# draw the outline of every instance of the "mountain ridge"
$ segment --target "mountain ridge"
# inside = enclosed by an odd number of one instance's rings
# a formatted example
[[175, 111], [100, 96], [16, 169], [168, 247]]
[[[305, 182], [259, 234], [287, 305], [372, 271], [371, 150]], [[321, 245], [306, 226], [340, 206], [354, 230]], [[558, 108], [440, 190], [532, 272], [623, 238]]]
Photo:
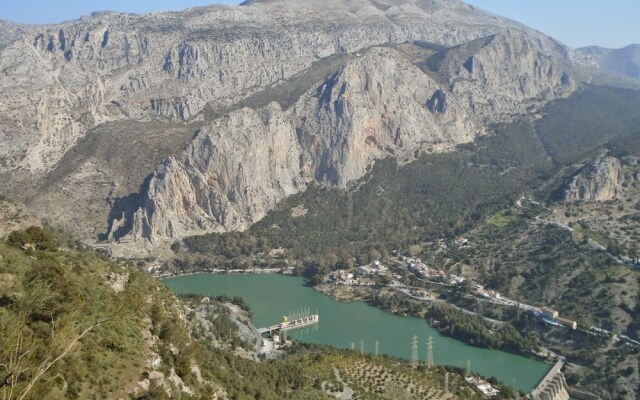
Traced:
[[640, 44], [631, 44], [618, 49], [613, 49], [596, 46], [590, 46], [576, 49], [576, 52], [590, 58], [595, 65], [601, 70], [605, 72], [621, 78], [631, 79], [635, 81], [640, 80]]
[[[0, 67], [8, 74], [0, 80], [3, 95], [0, 99], [0, 142], [7, 144], [0, 152], [0, 175], [6, 180], [0, 191], [13, 193], [40, 214], [92, 241], [134, 225], [129, 217], [150, 204], [147, 184], [169, 159], [180, 160], [194, 133], [245, 107], [258, 111], [271, 101], [269, 93], [278, 93], [294, 111], [288, 111], [293, 128], [315, 132], [311, 136], [298, 133], [295, 141], [304, 148], [310, 162], [301, 161], [302, 168], [289, 163], [291, 175], [343, 187], [351, 180], [358, 179], [376, 159], [419, 151], [447, 151], [485, 131], [491, 123], [528, 114], [547, 101], [569, 95], [582, 80], [569, 48], [523, 25], [476, 9], [458, 1], [334, 1], [320, 8], [313, 2], [256, 2], [242, 6], [204, 6], [183, 11], [141, 15], [102, 13], [57, 25], [28, 26], [2, 52]], [[391, 70], [388, 78], [378, 70], [380, 93], [371, 85], [370, 71], [362, 70], [340, 84], [364, 82], [358, 103], [336, 97], [346, 109], [315, 100], [314, 90], [331, 83], [331, 77], [344, 67], [357, 64], [361, 56], [377, 62], [370, 52], [387, 47], [399, 52], [386, 64]], [[228, 225], [233, 228], [244, 228], [258, 219], [278, 198], [267, 194], [240, 206], [246, 222]], [[441, 48], [447, 68], [431, 70], [427, 61], [435, 53], [414, 43], [432, 43]], [[392, 82], [405, 73], [425, 83], [409, 89], [410, 95], [395, 93], [402, 87]], [[400, 108], [388, 113], [389, 105], [400, 99], [415, 106], [410, 124]], [[167, 215], [180, 214], [181, 197], [190, 198], [195, 192], [175, 193]], [[432, 126], [432, 131], [407, 141], [408, 127]], [[465, 69], [454, 55], [464, 51], [475, 66]], [[198, 218], [178, 224], [218, 229]], [[484, 37], [493, 37], [486, 45], [467, 48], [467, 44]], [[240, 126], [226, 135], [231, 139], [245, 129]], [[365, 129], [387, 133], [384, 139], [378, 134], [363, 134]], [[230, 188], [225, 197], [241, 192], [246, 188]], [[260, 170], [251, 179], [268, 181]], [[379, 114], [371, 114], [370, 105], [381, 108]], [[180, 233], [184, 228], [160, 229]], [[161, 235], [173, 240], [181, 235]], [[237, 164], [240, 160], [215, 161]], [[205, 220], [215, 214], [207, 210]]]

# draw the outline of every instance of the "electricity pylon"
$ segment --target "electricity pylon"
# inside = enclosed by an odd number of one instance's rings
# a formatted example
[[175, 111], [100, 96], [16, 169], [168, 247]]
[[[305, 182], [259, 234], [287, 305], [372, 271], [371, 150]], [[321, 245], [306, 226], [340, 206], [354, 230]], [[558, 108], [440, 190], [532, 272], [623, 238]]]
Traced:
[[418, 339], [416, 335], [414, 335], [412, 339], [412, 346], [411, 365], [413, 369], [417, 368], [418, 364]]
[[433, 354], [433, 339], [431, 336], [428, 338], [427, 345], [427, 368], [431, 369], [434, 365]]
[[445, 392], [448, 393], [449, 393], [449, 372], [445, 373]]

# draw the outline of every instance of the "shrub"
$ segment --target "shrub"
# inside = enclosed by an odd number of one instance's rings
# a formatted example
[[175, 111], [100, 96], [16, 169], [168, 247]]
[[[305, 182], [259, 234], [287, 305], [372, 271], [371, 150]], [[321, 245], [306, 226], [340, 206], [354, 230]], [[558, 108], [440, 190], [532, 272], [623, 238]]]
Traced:
[[34, 246], [37, 250], [52, 251], [56, 251], [57, 249], [53, 236], [41, 228], [35, 226], [31, 226], [25, 230], [21, 230], [12, 232], [7, 239], [7, 243], [13, 246], [24, 248], [29, 245]]

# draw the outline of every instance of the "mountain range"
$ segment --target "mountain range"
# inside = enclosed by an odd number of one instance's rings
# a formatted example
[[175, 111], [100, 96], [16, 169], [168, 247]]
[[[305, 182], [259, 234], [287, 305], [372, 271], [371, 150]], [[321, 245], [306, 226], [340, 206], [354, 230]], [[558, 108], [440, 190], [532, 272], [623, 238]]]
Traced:
[[239, 6], [213, 6], [143, 16], [103, 12], [58, 25], [30, 26], [2, 22], [0, 124], [2, 191], [24, 201], [38, 215], [77, 234], [89, 242], [108, 241], [120, 255], [139, 255], [165, 248], [168, 243], [188, 235], [246, 229], [287, 196], [304, 190], [311, 181], [342, 188], [363, 175], [375, 160], [392, 156], [406, 163], [420, 152], [447, 152], [490, 131], [490, 124], [532, 114], [546, 102], [572, 94], [587, 77], [578, 55], [559, 42], [525, 26], [454, 0], [329, 1], [320, 6], [312, 1], [248, 1]]
[[[138, 331], [119, 342], [98, 328], [95, 353], [87, 346], [68, 372], [61, 365], [51, 371], [85, 384], [56, 383], [67, 396], [80, 398], [116, 390], [77, 373], [98, 358], [111, 377], [128, 368], [134, 371], [119, 391], [159, 398], [182, 392], [212, 398], [254, 395], [265, 385], [265, 398], [282, 398], [286, 387], [233, 377], [239, 367], [249, 376], [289, 378], [288, 366], [308, 377], [298, 396], [325, 395], [325, 382], [333, 381], [329, 366], [344, 355], [335, 354], [319, 369], [302, 366], [329, 350], [317, 349], [292, 364], [240, 363], [214, 343], [227, 335], [223, 348], [236, 353], [244, 340], [227, 326], [249, 327], [223, 303], [189, 297], [178, 300], [136, 267], [163, 274], [260, 267], [290, 270], [316, 284], [331, 272], [405, 256], [417, 257], [444, 274], [453, 274], [534, 306], [548, 306], [577, 321], [578, 332], [550, 328], [533, 317], [496, 304], [483, 311], [468, 285], [444, 285], [440, 300], [492, 321], [568, 357], [567, 381], [608, 399], [638, 397], [637, 349], [593, 333], [596, 325], [634, 341], [639, 337], [638, 244], [640, 237], [640, 85], [638, 45], [616, 50], [591, 47], [574, 50], [534, 29], [455, 0], [249, 0], [239, 5], [217, 5], [142, 15], [102, 12], [54, 25], [24, 25], [0, 20], [0, 237], [9, 239], [0, 244], [0, 318], [27, 318], [15, 310], [33, 309], [27, 332], [46, 351], [56, 324], [39, 309], [59, 309], [62, 317], [89, 299], [92, 305], [65, 319], [69, 333], [92, 318], [94, 307], [141, 304], [141, 295], [153, 306], [111, 329], [119, 332], [132, 325]], [[356, 290], [370, 303], [395, 312], [423, 317], [432, 306], [393, 297], [387, 307], [380, 297], [390, 279]], [[195, 331], [184, 315], [225, 315], [203, 339], [208, 351], [197, 355]], [[31, 305], [32, 273], [58, 301]], [[402, 284], [429, 287], [400, 264]], [[120, 369], [109, 361], [131, 345], [137, 348]], [[23, 340], [4, 324], [0, 338]], [[88, 248], [87, 244], [122, 261], [117, 265]], [[47, 392], [48, 381], [37, 385], [33, 396]], [[442, 380], [438, 369], [425, 387]], [[122, 276], [133, 277], [141, 286], [137, 290]], [[484, 327], [484, 338], [495, 333]], [[459, 398], [474, 398], [467, 390]], [[219, 370], [208, 365], [230, 365]]]

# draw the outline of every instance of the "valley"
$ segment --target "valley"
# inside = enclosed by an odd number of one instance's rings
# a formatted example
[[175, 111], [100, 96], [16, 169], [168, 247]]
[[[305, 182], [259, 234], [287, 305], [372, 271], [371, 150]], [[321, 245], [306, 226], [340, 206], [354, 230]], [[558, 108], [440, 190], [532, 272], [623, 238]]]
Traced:
[[[635, 371], [632, 365], [638, 351], [635, 343], [622, 338], [611, 347], [590, 328], [598, 328], [637, 341], [638, 269], [633, 258], [635, 204], [639, 185], [634, 146], [638, 136], [628, 133], [635, 126], [636, 108], [630, 105], [617, 134], [585, 121], [585, 141], [575, 142], [573, 153], [553, 153], [557, 145], [569, 148], [566, 140], [574, 141], [575, 129], [562, 131], [562, 122], [571, 110], [581, 110], [571, 120], [592, 119], [594, 115], [582, 111], [613, 95], [606, 89], [594, 86], [591, 97], [584, 92], [547, 108], [534, 127], [522, 123], [503, 126], [496, 135], [483, 138], [456, 154], [426, 155], [414, 162], [400, 166], [387, 160], [377, 163], [363, 180], [342, 191], [311, 187], [303, 194], [289, 198], [246, 232], [192, 237], [173, 247], [177, 252], [175, 259], [161, 267], [160, 271], [194, 271], [210, 268], [294, 268], [294, 272], [307, 278], [317, 289], [342, 301], [361, 300], [396, 313], [420, 316], [442, 313], [429, 304], [442, 301], [494, 320], [506, 321], [523, 334], [518, 345], [506, 345], [502, 339], [490, 345], [528, 354], [536, 346], [552, 348], [569, 358], [568, 367], [582, 375], [581, 387], [607, 394], [619, 389], [622, 381], [610, 381], [596, 371], [605, 370], [585, 366], [593, 363], [619, 365], [619, 371]], [[462, 277], [540, 310], [545, 305], [558, 310], [561, 316], [577, 322], [578, 332], [547, 324], [508, 304], [491, 304], [473, 295], [470, 286], [444, 287], [426, 283], [405, 268], [397, 268], [399, 254], [421, 257], [425, 264], [445, 273]], [[358, 267], [377, 261], [384, 264], [398, 276], [365, 277], [364, 283], [341, 285], [323, 283], [326, 276], [361, 276]], [[580, 181], [594, 159], [603, 159], [603, 154], [620, 157], [615, 175], [599, 177], [598, 172], [591, 173], [598, 184]], [[495, 322], [482, 329], [483, 320], [469, 319], [468, 324], [479, 323], [462, 339], [482, 344], [481, 330], [495, 328]], [[607, 198], [572, 200], [572, 184], [593, 188], [593, 195]], [[402, 284], [430, 294], [418, 300], [398, 291]], [[633, 392], [638, 375], [632, 373], [624, 378], [624, 391]], [[596, 359], [582, 351], [596, 342], [603, 352]], [[618, 112], [625, 109], [623, 103], [611, 102]], [[592, 220], [587, 209], [597, 216], [608, 215]]]
[[[540, 398], [547, 387], [559, 398], [633, 400], [640, 396], [640, 97], [637, 44], [617, 50], [594, 46], [574, 49], [533, 28], [458, 0], [249, 0], [238, 5], [224, 4], [145, 14], [99, 12], [55, 24], [32, 25], [0, 20], [0, 394], [3, 400], [52, 399], [413, 399]], [[311, 314], [320, 314], [309, 327], [284, 333], [286, 323]], [[276, 326], [262, 335], [256, 327]]]
[[529, 393], [550, 367], [545, 364], [507, 353], [471, 347], [441, 335], [419, 318], [398, 317], [361, 303], [339, 303], [304, 286], [301, 278], [272, 275], [203, 275], [174, 278], [162, 281], [176, 293], [218, 294], [223, 293], [231, 297], [238, 296], [244, 298], [253, 313], [252, 323], [256, 326], [265, 326], [281, 319], [281, 315], [286, 315], [310, 306], [312, 313], [318, 313], [321, 321], [315, 326], [286, 332], [290, 339], [311, 343], [330, 345], [349, 350], [353, 342], [355, 350], [360, 350], [362, 340], [364, 352], [373, 353], [377, 341], [379, 353], [410, 360], [412, 336], [418, 335], [420, 360], [425, 361], [427, 338], [432, 336], [434, 349], [433, 357], [436, 364], [454, 366], [464, 369], [470, 360], [471, 370], [488, 377], [496, 377], [499, 381], [512, 385], [517, 382], [516, 388], [525, 393]]

